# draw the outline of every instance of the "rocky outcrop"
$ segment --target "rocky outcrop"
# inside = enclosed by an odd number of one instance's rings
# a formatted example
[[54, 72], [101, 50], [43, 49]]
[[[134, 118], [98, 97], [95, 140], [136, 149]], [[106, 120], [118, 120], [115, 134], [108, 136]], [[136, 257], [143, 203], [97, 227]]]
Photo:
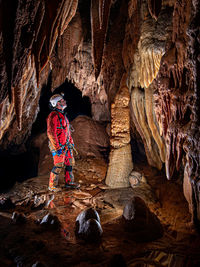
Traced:
[[89, 157], [102, 158], [108, 154], [109, 150], [109, 137], [106, 131], [105, 127], [98, 122], [94, 121], [90, 118], [86, 116], [79, 116], [74, 120], [72, 121], [72, 125], [74, 129], [74, 131], [72, 134], [73, 139], [75, 144], [75, 147], [81, 157]]

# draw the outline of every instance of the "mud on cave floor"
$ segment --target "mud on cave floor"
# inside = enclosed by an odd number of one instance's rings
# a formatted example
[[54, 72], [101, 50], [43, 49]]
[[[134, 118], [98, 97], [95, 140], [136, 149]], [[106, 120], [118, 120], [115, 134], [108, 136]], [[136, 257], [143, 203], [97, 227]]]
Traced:
[[[145, 195], [145, 187], [118, 189], [109, 189], [105, 184], [104, 180], [106, 173], [107, 165], [103, 160], [95, 159], [81, 159], [76, 161], [74, 172], [77, 181], [81, 182], [81, 188], [77, 190], [63, 190], [57, 193], [48, 192], [47, 188], [49, 175], [45, 175], [32, 178], [20, 184], [18, 183], [8, 192], [0, 196], [11, 199], [15, 206], [6, 208], [0, 211], [0, 266], [36, 266], [147, 266], [146, 263], [150, 263], [154, 266], [200, 266], [200, 239], [198, 234], [188, 226], [190, 219], [187, 204], [182, 192], [182, 188], [180, 184], [167, 181], [165, 177], [155, 169], [145, 164], [136, 164], [135, 171], [143, 173], [152, 189], [151, 196], [148, 200], [148, 191]], [[137, 234], [137, 229], [130, 233], [125, 230], [122, 223], [122, 215], [124, 203], [133, 196], [139, 196], [144, 199], [148, 207], [159, 219], [163, 228], [163, 236], [153, 241], [146, 239], [145, 229]], [[80, 212], [89, 207], [94, 207], [99, 213], [103, 230], [103, 234], [99, 243], [88, 243], [75, 237], [74, 230], [76, 217]], [[50, 225], [40, 225], [41, 219], [49, 213], [56, 216], [60, 222], [62, 226]], [[11, 219], [13, 212], [24, 215], [19, 220]], [[165, 256], [166, 260], [160, 265], [161, 256]]]

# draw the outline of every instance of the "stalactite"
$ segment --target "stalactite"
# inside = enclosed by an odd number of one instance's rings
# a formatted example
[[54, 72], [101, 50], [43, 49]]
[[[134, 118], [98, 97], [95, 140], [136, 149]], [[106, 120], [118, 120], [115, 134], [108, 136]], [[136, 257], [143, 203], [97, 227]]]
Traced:
[[141, 58], [140, 65], [138, 71], [140, 74], [139, 82], [142, 88], [148, 88], [148, 87], [156, 77], [159, 71], [161, 59], [164, 53], [164, 50], [162, 49], [144, 48], [140, 47], [140, 42], [139, 45], [139, 53]]
[[162, 6], [162, 0], [148, 0], [148, 5], [149, 11], [152, 17], [156, 20], [158, 19], [158, 16], [161, 10]]
[[173, 133], [169, 132], [171, 133], [168, 133], [165, 140], [166, 140], [166, 157], [165, 164], [166, 176], [168, 180], [170, 180], [174, 172], [175, 168], [175, 164], [174, 159], [175, 155], [173, 155]]
[[16, 117], [16, 118], [18, 125], [18, 129], [21, 130], [22, 124], [22, 96], [21, 87], [17, 86], [18, 87], [12, 87], [12, 92], [14, 100], [14, 106]]
[[51, 25], [49, 34], [48, 39], [48, 45], [47, 43], [48, 49], [48, 53], [50, 56], [52, 49], [52, 47], [55, 42], [55, 37], [57, 37], [58, 33], [58, 28], [61, 24], [60, 19], [61, 21], [61, 15], [63, 11], [63, 6], [64, 8], [65, 3], [67, 3], [70, 9], [70, 4], [69, 2], [65, 0], [61, 0], [61, 1], [56, 4], [58, 5], [54, 8], [55, 16], [53, 17], [53, 21], [51, 21]]
[[104, 14], [103, 13], [105, 4], [105, 0], [99, 0], [99, 21], [100, 29], [102, 29], [103, 23], [103, 18]]
[[[9, 100], [8, 96], [7, 96], [0, 105], [0, 130], [1, 128], [0, 135], [0, 141], [3, 136], [5, 132], [8, 128], [14, 116], [14, 100], [12, 99], [11, 103], [10, 105]], [[11, 96], [13, 97], [13, 95]]]
[[164, 142], [161, 137], [156, 124], [157, 124], [155, 117], [154, 111], [153, 94], [153, 89], [151, 86], [147, 89], [145, 89], [145, 104], [147, 119], [149, 127], [150, 128], [155, 141], [157, 144], [162, 162], [165, 162], [165, 146]]
[[42, 67], [41, 62], [41, 55], [43, 47], [45, 43], [46, 37], [44, 34], [43, 36], [39, 37], [40, 41], [36, 44], [36, 46], [33, 51], [33, 53], [35, 57], [35, 62], [36, 72], [37, 82], [39, 85], [40, 77], [40, 72]]
[[177, 138], [176, 150], [177, 152], [176, 167], [177, 170], [179, 170], [182, 162], [183, 152], [183, 145], [185, 138], [179, 134], [178, 133]]
[[131, 95], [131, 102], [132, 116], [137, 129], [141, 136], [144, 143], [145, 149], [147, 156], [148, 161], [150, 165], [160, 169], [162, 168], [162, 164], [158, 150], [158, 148], [153, 138], [152, 139], [152, 134], [147, 121], [145, 107], [145, 97], [143, 92], [137, 88], [134, 88]]
[[[62, 35], [65, 30], [72, 19], [76, 13], [77, 8], [78, 4], [78, 0], [73, 0], [72, 2], [69, 10], [65, 8], [64, 9], [65, 11], [62, 17], [61, 26], [60, 25], [61, 32], [60, 30], [60, 35]], [[66, 6], [66, 3], [65, 4]]]
[[97, 79], [101, 70], [102, 59], [103, 55], [104, 46], [107, 30], [109, 17], [111, 4], [111, 0], [109, 0], [105, 1], [105, 5], [102, 6], [103, 10], [102, 11], [103, 16], [102, 27], [101, 27], [99, 19], [99, 1], [93, 0], [91, 0], [91, 23], [92, 39], [93, 59], [96, 79]]
[[[157, 21], [153, 20], [152, 17], [148, 16], [143, 18], [144, 19], [140, 30], [141, 34], [137, 46], [137, 50], [136, 50], [132, 59], [134, 62], [132, 65], [130, 72], [130, 83], [133, 87], [137, 87], [148, 88], [152, 82], [157, 76], [160, 68], [161, 60], [165, 52], [165, 45], [167, 41], [169, 32], [171, 31], [172, 15], [172, 9], [163, 8]], [[143, 2], [143, 9], [147, 8]]]

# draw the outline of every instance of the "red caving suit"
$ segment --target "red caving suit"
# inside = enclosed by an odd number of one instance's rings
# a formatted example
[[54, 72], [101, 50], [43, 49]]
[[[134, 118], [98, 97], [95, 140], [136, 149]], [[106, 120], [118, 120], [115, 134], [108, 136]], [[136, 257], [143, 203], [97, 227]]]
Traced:
[[[73, 140], [71, 136], [70, 125], [68, 120], [65, 114], [60, 110], [56, 109], [50, 113], [47, 119], [47, 135], [49, 139], [49, 147], [53, 155], [54, 166], [50, 174], [49, 187], [52, 188], [57, 186], [58, 182], [58, 176], [61, 171], [64, 166], [65, 168], [65, 183], [73, 182], [74, 177], [73, 176], [72, 169], [73, 147], [74, 145]], [[57, 153], [61, 148], [62, 150], [61, 154]]]

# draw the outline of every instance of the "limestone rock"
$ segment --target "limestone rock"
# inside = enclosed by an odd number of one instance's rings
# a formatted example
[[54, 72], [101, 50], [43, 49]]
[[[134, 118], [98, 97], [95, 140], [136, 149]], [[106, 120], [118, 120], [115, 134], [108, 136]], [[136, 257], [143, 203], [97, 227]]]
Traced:
[[133, 171], [130, 173], [129, 180], [130, 184], [133, 189], [134, 195], [140, 197], [145, 201], [149, 203], [156, 203], [157, 201], [157, 199], [154, 192], [153, 191], [151, 187], [147, 182], [146, 178], [140, 173], [135, 171]]
[[123, 213], [123, 217], [127, 220], [133, 220], [135, 216], [135, 206], [134, 206], [132, 201], [131, 201], [127, 203], [124, 208]]
[[128, 187], [130, 186], [128, 177], [131, 172], [133, 168], [133, 165], [131, 152], [131, 148], [130, 144], [127, 145], [117, 149], [111, 150], [109, 159], [109, 163], [107, 175], [106, 180], [106, 184], [113, 188]]
[[48, 227], [52, 228], [57, 229], [60, 227], [60, 222], [58, 218], [56, 217], [58, 216], [53, 216], [53, 215], [49, 213], [43, 217], [40, 223], [40, 225], [45, 226], [43, 227]]
[[121, 81], [119, 90], [115, 97], [114, 102], [111, 106], [111, 146], [115, 148], [119, 148], [128, 144], [129, 144], [130, 140], [130, 125], [129, 106], [130, 96], [128, 88], [126, 84], [126, 75], [124, 74]]
[[73, 139], [75, 144], [75, 148], [76, 148], [80, 156], [85, 157], [90, 156], [100, 158], [102, 158], [105, 153], [106, 155], [109, 145], [109, 136], [107, 135], [105, 127], [99, 123], [86, 116], [78, 116], [74, 121], [73, 119], [72, 125], [75, 131], [72, 134]]
[[138, 186], [141, 182], [146, 183], [146, 180], [144, 176], [142, 176], [142, 174], [138, 172], [134, 171], [132, 171], [129, 177], [129, 179], [130, 183], [133, 188], [136, 186]]
[[103, 232], [100, 222], [100, 218], [99, 215], [96, 210], [95, 210], [91, 208], [88, 209], [83, 211], [77, 216], [76, 221], [75, 228], [75, 232], [77, 236], [84, 239], [88, 241], [98, 241], [101, 236]]
[[124, 221], [123, 219], [122, 223], [124, 227], [124, 230], [129, 232], [134, 233], [134, 238], [138, 241], [148, 241], [156, 239], [161, 237], [163, 233], [163, 230], [160, 222], [158, 218], [152, 213], [150, 211], [143, 200], [139, 197], [135, 197], [127, 202], [125, 206], [124, 205], [123, 215]]
[[[140, 89], [136, 88], [132, 91], [131, 96], [131, 106], [130, 104], [131, 110], [131, 118], [136, 126], [137, 130], [140, 134], [143, 141], [147, 158], [149, 164], [159, 169], [163, 168], [162, 167], [162, 162], [160, 156], [160, 155], [157, 144], [154, 139], [152, 135], [151, 128], [149, 126], [147, 119], [146, 109], [145, 105], [147, 101], [146, 101], [144, 92]], [[150, 111], [153, 112], [153, 109]], [[152, 112], [151, 115], [153, 116]]]

